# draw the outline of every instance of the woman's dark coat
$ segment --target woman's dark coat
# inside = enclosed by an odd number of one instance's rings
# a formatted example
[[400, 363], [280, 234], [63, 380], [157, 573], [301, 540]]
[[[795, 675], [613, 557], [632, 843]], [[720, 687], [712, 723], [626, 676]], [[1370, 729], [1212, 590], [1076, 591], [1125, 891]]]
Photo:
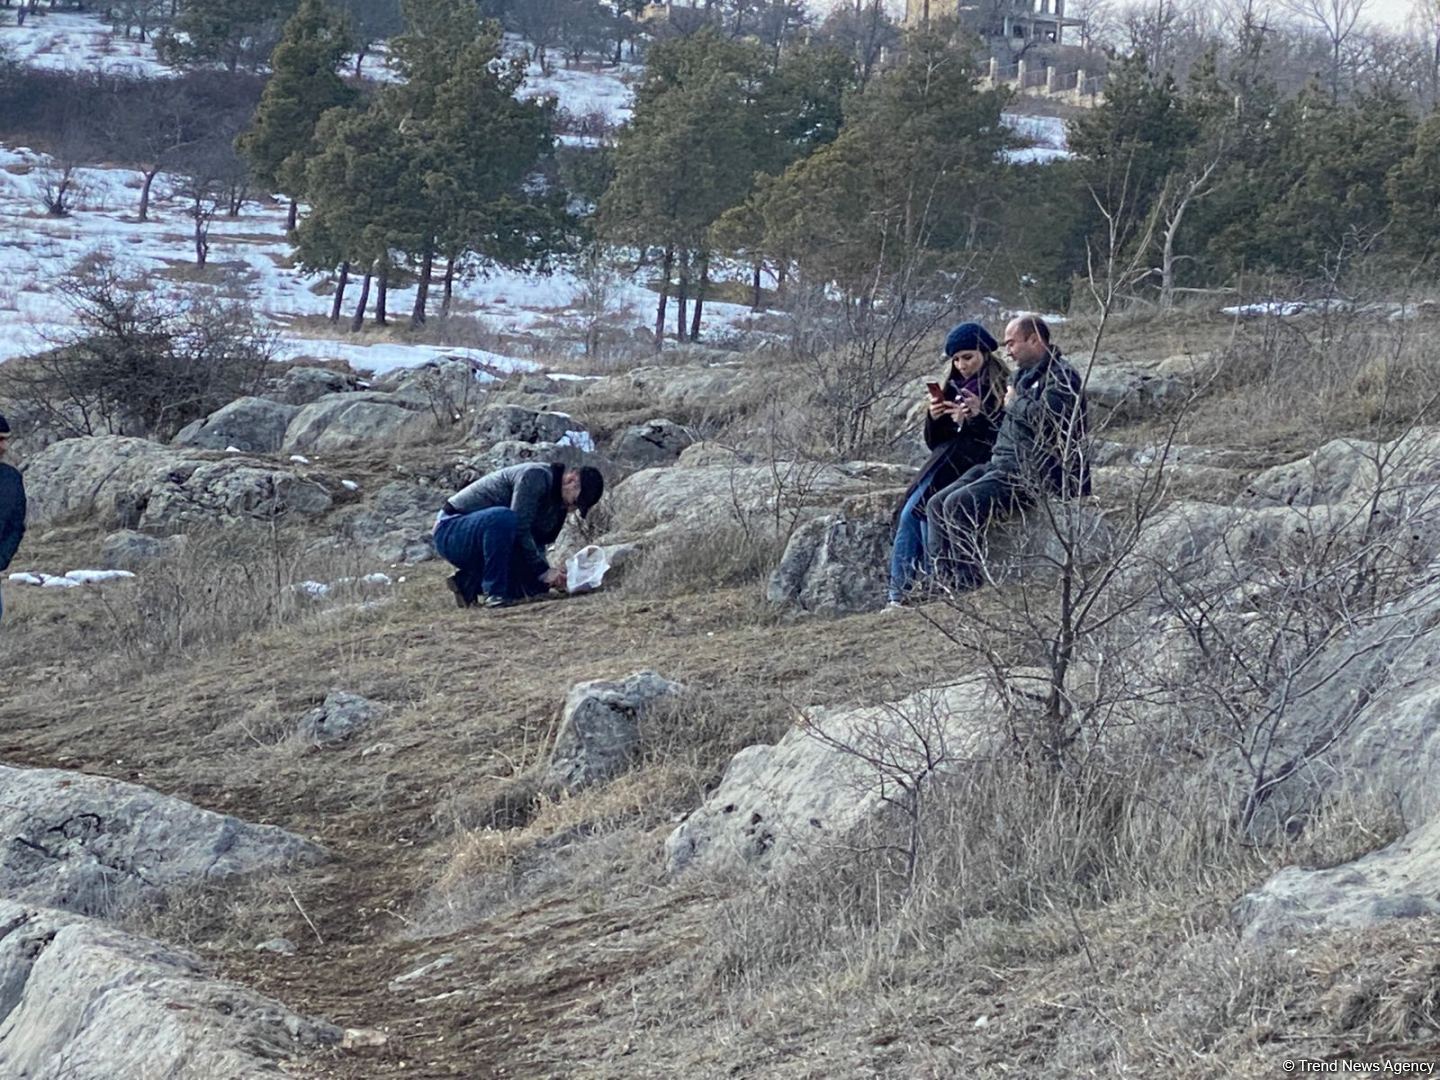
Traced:
[[[924, 435], [926, 445], [932, 452], [900, 502], [901, 509], [919, 487], [924, 486], [923, 506], [934, 493], [953, 483], [971, 467], [989, 461], [1003, 413], [1003, 403], [999, 395], [993, 396], [981, 393], [983, 412], [958, 424], [946, 414], [936, 418], [926, 413]], [[946, 402], [958, 401], [965, 379], [952, 372], [943, 388]]]

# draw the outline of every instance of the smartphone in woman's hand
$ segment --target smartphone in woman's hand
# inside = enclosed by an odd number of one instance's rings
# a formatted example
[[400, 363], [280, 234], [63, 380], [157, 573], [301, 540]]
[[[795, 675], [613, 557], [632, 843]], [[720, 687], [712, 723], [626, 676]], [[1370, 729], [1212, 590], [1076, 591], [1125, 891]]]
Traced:
[[944, 399], [943, 391], [939, 383], [935, 382], [927, 382], [926, 387], [931, 400], [936, 403], [943, 403]]

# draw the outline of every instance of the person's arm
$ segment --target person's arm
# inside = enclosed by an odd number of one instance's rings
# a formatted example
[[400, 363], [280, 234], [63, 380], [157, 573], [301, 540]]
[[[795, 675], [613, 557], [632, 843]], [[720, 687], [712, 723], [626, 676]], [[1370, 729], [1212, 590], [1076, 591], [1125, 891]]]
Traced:
[[930, 415], [927, 410], [924, 428], [924, 439], [927, 449], [932, 451], [956, 438], [959, 433], [959, 428], [950, 413], [943, 413], [938, 417]]
[[0, 572], [5, 571], [9, 566], [25, 533], [26, 503], [23, 482], [18, 478], [11, 484], [4, 485], [8, 489], [0, 492], [0, 512], [4, 513], [0, 520]]
[[544, 553], [536, 542], [533, 532], [534, 522], [545, 502], [550, 496], [550, 482], [548, 469], [527, 469], [515, 483], [512, 494], [511, 507], [518, 519], [517, 544], [527, 567], [537, 579], [550, 569]]

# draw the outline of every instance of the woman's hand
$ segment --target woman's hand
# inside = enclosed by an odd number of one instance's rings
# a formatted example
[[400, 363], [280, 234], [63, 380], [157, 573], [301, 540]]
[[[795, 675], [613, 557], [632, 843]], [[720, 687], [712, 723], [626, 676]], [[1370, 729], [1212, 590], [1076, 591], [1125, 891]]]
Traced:
[[937, 402], [927, 396], [928, 410], [928, 414], [931, 419], [937, 419], [950, 413], [953, 407], [953, 403], [942, 401]]
[[983, 409], [982, 403], [978, 396], [968, 390], [961, 390], [958, 401], [953, 404], [954, 416], [957, 422], [978, 416], [982, 413]]

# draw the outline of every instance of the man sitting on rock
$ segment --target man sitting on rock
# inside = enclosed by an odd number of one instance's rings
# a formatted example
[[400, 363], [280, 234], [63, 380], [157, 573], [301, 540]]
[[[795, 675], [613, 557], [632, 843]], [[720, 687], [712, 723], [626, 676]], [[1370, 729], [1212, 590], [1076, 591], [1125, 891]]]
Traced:
[[[0, 573], [4, 572], [9, 566], [25, 533], [26, 499], [22, 477], [18, 470], [3, 461], [10, 435], [10, 427], [4, 416], [0, 414]], [[0, 596], [0, 617], [3, 617], [3, 596]]]
[[578, 468], [535, 462], [503, 468], [478, 479], [448, 499], [438, 515], [434, 531], [435, 546], [440, 555], [459, 569], [446, 581], [461, 608], [473, 606], [483, 592], [488, 608], [504, 608], [550, 589], [565, 590], [566, 570], [549, 566], [544, 551], [557, 538], [569, 510], [578, 510], [583, 518], [599, 500], [605, 487], [601, 471], [589, 466]]
[[932, 495], [929, 504], [930, 527], [927, 537], [927, 556], [942, 581], [960, 590], [980, 585], [984, 528], [993, 517], [1011, 514], [1045, 497], [1069, 498], [1090, 493], [1090, 477], [1085, 455], [1086, 407], [1081, 377], [1051, 342], [1049, 325], [1037, 316], [1021, 316], [1006, 326], [1004, 346], [1017, 371], [1005, 398], [1004, 413], [989, 462], [970, 468], [956, 482]]

